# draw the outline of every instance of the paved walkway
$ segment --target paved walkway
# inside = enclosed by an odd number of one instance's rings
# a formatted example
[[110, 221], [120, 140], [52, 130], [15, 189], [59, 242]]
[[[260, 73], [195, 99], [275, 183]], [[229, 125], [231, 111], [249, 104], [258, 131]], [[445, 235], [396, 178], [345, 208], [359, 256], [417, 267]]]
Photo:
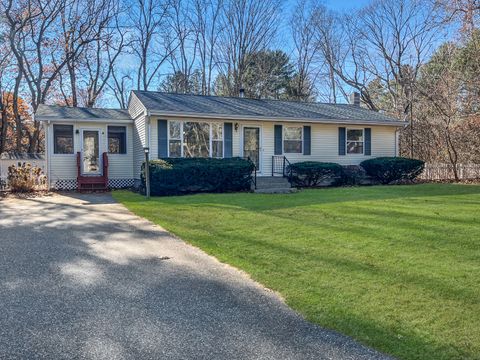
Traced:
[[265, 359], [382, 359], [386, 357], [357, 344], [348, 338], [310, 324], [288, 308], [275, 294], [263, 288], [238, 271], [173, 237], [162, 229], [130, 213], [107, 194], [57, 195], [37, 198], [0, 200], [0, 359]]

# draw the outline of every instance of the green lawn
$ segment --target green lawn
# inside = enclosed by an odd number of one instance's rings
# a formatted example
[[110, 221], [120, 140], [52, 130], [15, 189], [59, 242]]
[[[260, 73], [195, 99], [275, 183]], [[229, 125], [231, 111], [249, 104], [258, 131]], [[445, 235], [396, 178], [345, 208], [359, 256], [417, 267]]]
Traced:
[[213, 194], [145, 199], [139, 195], [124, 191], [114, 192], [114, 197], [135, 213], [156, 223], [221, 260], [246, 271], [256, 280], [282, 294], [288, 304], [313, 322], [351, 336], [365, 344], [403, 359], [480, 359], [480, 186], [427, 184], [411, 186], [394, 186], [308, 190], [286, 195], [232, 194]]

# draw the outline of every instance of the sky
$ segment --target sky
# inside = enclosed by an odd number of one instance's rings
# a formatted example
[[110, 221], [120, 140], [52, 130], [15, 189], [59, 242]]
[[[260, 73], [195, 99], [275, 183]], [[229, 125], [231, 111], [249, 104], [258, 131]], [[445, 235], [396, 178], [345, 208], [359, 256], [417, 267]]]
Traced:
[[371, 0], [325, 0], [324, 2], [325, 6], [331, 9], [338, 11], [345, 11], [351, 9], [359, 8], [364, 6], [371, 2], [369, 1]]

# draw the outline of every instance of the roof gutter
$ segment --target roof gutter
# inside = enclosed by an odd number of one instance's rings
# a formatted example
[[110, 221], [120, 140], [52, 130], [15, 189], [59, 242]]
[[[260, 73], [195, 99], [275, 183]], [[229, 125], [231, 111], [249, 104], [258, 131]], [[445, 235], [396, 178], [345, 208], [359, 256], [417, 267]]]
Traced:
[[371, 121], [357, 120], [335, 119], [317, 119], [295, 118], [252, 116], [228, 115], [211, 114], [183, 112], [182, 113], [167, 111], [156, 111], [154, 110], [149, 112], [150, 116], [182, 118], [197, 118], [227, 120], [242, 121], [260, 121], [283, 122], [321, 123], [328, 124], [348, 124], [369, 125], [373, 125], [396, 126], [398, 127], [406, 125], [404, 121]]
[[70, 121], [75, 122], [95, 122], [126, 123], [131, 123], [134, 121], [130, 118], [121, 119], [105, 118], [84, 118], [80, 119], [76, 118], [68, 118], [62, 117], [64, 118], [45, 116], [38, 116], [38, 114], [35, 118], [37, 121], [60, 122]]

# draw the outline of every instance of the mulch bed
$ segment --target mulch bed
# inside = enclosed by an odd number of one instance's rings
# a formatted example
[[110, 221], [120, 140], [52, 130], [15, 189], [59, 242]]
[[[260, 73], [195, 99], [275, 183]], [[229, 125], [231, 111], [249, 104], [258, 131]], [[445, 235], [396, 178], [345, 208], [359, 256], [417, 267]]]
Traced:
[[22, 193], [20, 192], [14, 193], [7, 191], [0, 191], [0, 199], [11, 198], [23, 199], [34, 198], [49, 196], [53, 196], [53, 193], [45, 190], [41, 190], [43, 191], [26, 192]]

